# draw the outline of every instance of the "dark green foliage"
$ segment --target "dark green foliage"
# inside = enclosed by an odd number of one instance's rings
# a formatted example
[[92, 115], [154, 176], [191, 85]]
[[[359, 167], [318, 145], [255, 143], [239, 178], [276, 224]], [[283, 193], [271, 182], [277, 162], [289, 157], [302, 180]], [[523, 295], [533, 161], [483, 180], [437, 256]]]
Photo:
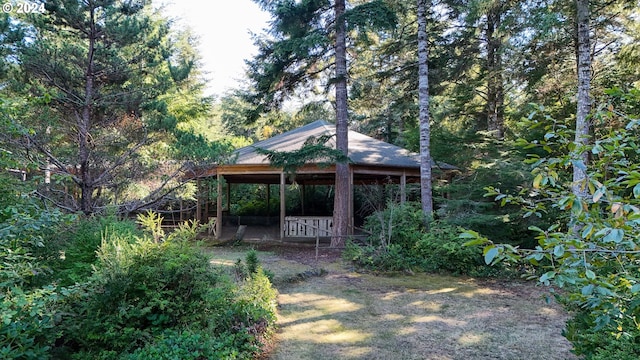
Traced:
[[58, 301], [61, 296], [55, 287], [51, 286], [24, 292], [19, 286], [0, 291], [0, 359], [49, 359], [49, 352], [59, 335], [55, 322], [55, 318], [58, 313]]
[[153, 354], [166, 353], [163, 358], [251, 358], [259, 348], [261, 341], [275, 321], [275, 291], [256, 261], [252, 263], [257, 269], [250, 277], [235, 284], [222, 272], [213, 268], [204, 254], [184, 240], [173, 237], [159, 243], [150, 238], [121, 237], [113, 233], [102, 244], [98, 253], [99, 260], [96, 271], [88, 283], [78, 286], [80, 290], [67, 301], [62, 324], [64, 345], [56, 349], [60, 357], [113, 359], [120, 358], [144, 358]]
[[439, 221], [431, 224], [428, 232], [424, 233], [414, 246], [413, 253], [424, 260], [421, 263], [421, 268], [426, 271], [431, 272], [445, 272], [455, 274], [463, 274], [475, 276], [482, 275], [486, 275], [490, 269], [484, 262], [481, 247], [475, 246], [464, 246], [464, 240], [459, 238], [461, 228], [441, 221]]
[[123, 360], [146, 360], [150, 359], [159, 360], [172, 360], [176, 359], [185, 360], [220, 359], [235, 359], [250, 358], [249, 356], [239, 351], [237, 346], [239, 335], [216, 336], [206, 331], [196, 331], [188, 329], [184, 331], [166, 330], [152, 342], [141, 348], [136, 349], [132, 353], [122, 357]]
[[35, 280], [36, 275], [46, 272], [47, 268], [39, 261], [35, 254], [45, 243], [69, 219], [56, 210], [52, 211], [43, 210], [32, 198], [15, 196], [13, 204], [1, 204], [0, 213], [0, 359], [47, 359], [49, 350], [60, 335], [56, 329], [55, 317], [59, 312], [58, 301], [66, 291], [52, 286], [38, 287]]
[[257, 256], [257, 251], [253, 249], [251, 249], [251, 250], [247, 252], [245, 259], [247, 267], [248, 272], [251, 274], [255, 274], [260, 266], [260, 264], [259, 260]]
[[347, 242], [343, 257], [364, 268], [380, 271], [402, 271], [406, 270], [432, 272], [442, 272], [463, 275], [481, 276], [504, 275], [501, 267], [489, 267], [484, 262], [482, 249], [478, 247], [468, 247], [463, 245], [465, 240], [458, 238], [462, 228], [445, 221], [435, 221], [430, 224], [428, 230], [422, 225], [422, 214], [419, 204], [411, 203], [400, 205], [390, 203], [384, 211], [376, 213], [367, 218], [367, 229], [373, 233], [368, 245], [359, 245], [351, 241]]
[[[640, 123], [636, 114], [626, 115], [616, 110], [616, 103], [624, 99], [614, 98], [610, 103], [601, 107], [591, 117], [600, 123], [609, 125], [595, 131], [593, 143], [576, 146], [574, 131], [562, 121], [555, 122], [541, 106], [527, 124], [533, 128], [542, 127], [546, 134], [540, 139], [520, 142], [524, 148], [534, 150], [526, 162], [532, 164], [532, 184], [516, 194], [503, 193], [500, 189], [488, 187], [488, 195], [501, 203], [521, 206], [525, 216], [549, 217], [551, 224], [546, 229], [533, 226], [538, 244], [534, 249], [520, 249], [508, 244], [496, 244], [473, 231], [463, 234], [469, 244], [484, 245], [485, 261], [491, 263], [507, 260], [518, 263], [524, 260], [539, 270], [531, 276], [543, 284], [563, 288], [558, 298], [575, 317], [569, 321], [565, 335], [575, 346], [576, 352], [590, 358], [624, 358], [629, 348], [637, 347], [639, 331], [640, 303], [638, 299], [640, 287], [638, 254], [640, 250], [637, 243], [639, 235], [638, 210], [640, 195], [640, 148], [637, 142]], [[571, 174], [574, 167], [584, 169], [587, 175], [583, 184], [587, 196], [578, 196], [572, 190]], [[584, 151], [590, 154], [589, 162], [585, 162], [579, 155]], [[637, 96], [629, 92], [630, 99]], [[617, 108], [625, 109], [619, 102]]]
[[118, 234], [124, 237], [134, 237], [142, 234], [133, 221], [120, 220], [115, 216], [109, 215], [102, 217], [79, 218], [72, 226], [65, 227], [65, 231], [56, 234], [45, 242], [45, 248], [38, 252], [46, 266], [51, 269], [51, 273], [38, 280], [42, 282], [49, 282], [53, 281], [62, 286], [67, 286], [86, 281], [93, 272], [93, 267], [97, 261], [96, 252], [100, 247], [102, 240], [112, 234]]
[[139, 347], [148, 339], [158, 335], [167, 329], [188, 325], [198, 328], [206, 327], [212, 311], [228, 302], [229, 285], [223, 283], [210, 267], [207, 258], [185, 243], [158, 243], [142, 240], [132, 244], [125, 238], [114, 237], [107, 239], [100, 249], [98, 269], [89, 283], [83, 286], [84, 293], [69, 302], [69, 312], [74, 315], [64, 320], [65, 340], [68, 344], [76, 344], [81, 349], [94, 349], [98, 351], [114, 351], [118, 353]]
[[624, 333], [618, 330], [609, 326], [600, 329], [596, 322], [596, 318], [583, 310], [578, 310], [576, 314], [568, 321], [563, 334], [574, 346], [573, 352], [580, 356], [584, 356], [584, 360], [608, 360], [612, 359], [621, 360], [634, 360], [640, 358], [640, 328], [629, 319], [625, 319], [622, 328], [627, 329]]

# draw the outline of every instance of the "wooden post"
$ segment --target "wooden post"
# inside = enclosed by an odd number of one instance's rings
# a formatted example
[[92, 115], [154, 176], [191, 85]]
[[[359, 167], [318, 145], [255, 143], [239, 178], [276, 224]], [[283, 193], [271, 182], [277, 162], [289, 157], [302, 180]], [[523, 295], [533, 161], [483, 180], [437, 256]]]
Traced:
[[[270, 196], [271, 198], [270, 189], [270, 184], [268, 183], [265, 185], [267, 186], [266, 190], [266, 194], [267, 200], [266, 198], [267, 212], [267, 217], [269, 218], [271, 214], [270, 209]], [[270, 225], [270, 221], [269, 219], [269, 223]]]
[[284, 240], [285, 228], [285, 218], [286, 214], [285, 193], [286, 180], [284, 172], [281, 172], [280, 177], [280, 240]]
[[202, 223], [201, 220], [201, 190], [200, 185], [201, 183], [199, 177], [196, 182], [196, 211], [195, 215], [197, 223]]
[[354, 198], [354, 176], [353, 167], [349, 165], [349, 205], [348, 212], [349, 216], [348, 225], [348, 229], [347, 234], [352, 235], [354, 234], [354, 202], [353, 204]]
[[406, 201], [407, 196], [406, 195], [406, 171], [403, 171], [403, 174], [401, 175], [400, 182], [401, 202], [401, 204], [404, 204]]
[[223, 212], [222, 207], [222, 186], [223, 178], [218, 172], [217, 177], [217, 188], [216, 211], [216, 224], [215, 239], [218, 240], [222, 235], [223, 222], [222, 213]]
[[301, 203], [301, 212], [302, 216], [305, 216], [305, 197], [306, 187], [303, 183], [301, 186], [301, 197], [300, 195]]

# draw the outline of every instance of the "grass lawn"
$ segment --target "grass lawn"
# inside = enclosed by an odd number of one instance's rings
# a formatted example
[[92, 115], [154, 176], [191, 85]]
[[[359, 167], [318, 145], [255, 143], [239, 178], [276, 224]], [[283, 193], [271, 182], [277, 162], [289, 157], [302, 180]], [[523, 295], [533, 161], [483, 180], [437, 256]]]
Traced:
[[[570, 344], [561, 335], [566, 315], [557, 304], [546, 302], [544, 288], [520, 281], [490, 281], [467, 278], [425, 274], [390, 276], [357, 273], [340, 261], [302, 261], [281, 256], [276, 252], [260, 252], [259, 257], [264, 266], [275, 274], [274, 283], [279, 292], [278, 329], [269, 359], [323, 359], [577, 359], [570, 351]], [[215, 248], [212, 252], [214, 262], [232, 265], [236, 259], [244, 257], [244, 248]], [[320, 267], [328, 271], [326, 275], [309, 277], [302, 281], [290, 281], [295, 275]]]

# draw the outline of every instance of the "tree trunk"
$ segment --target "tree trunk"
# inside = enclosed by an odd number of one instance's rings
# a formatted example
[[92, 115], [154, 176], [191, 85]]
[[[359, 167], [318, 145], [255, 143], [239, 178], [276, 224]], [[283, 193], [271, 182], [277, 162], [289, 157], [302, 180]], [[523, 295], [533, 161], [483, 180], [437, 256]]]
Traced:
[[[344, 14], [345, 10], [345, 0], [335, 0], [336, 37], [335, 50], [336, 74], [335, 84], [336, 90], [336, 148], [348, 156], [348, 122], [347, 99], [347, 75], [346, 52], [346, 38]], [[349, 214], [350, 186], [349, 165], [346, 163], [336, 163], [336, 170], [333, 222], [333, 229], [331, 243], [331, 247], [340, 247], [344, 245], [345, 239], [348, 233]]]
[[81, 114], [77, 115], [78, 127], [78, 143], [80, 174], [80, 181], [81, 193], [80, 210], [87, 215], [93, 213], [92, 198], [94, 187], [91, 177], [90, 166], [90, 153], [91, 151], [89, 142], [93, 101], [94, 81], [94, 64], [95, 42], [97, 36], [95, 22], [95, 8], [90, 9], [90, 24], [89, 43], [87, 58], [87, 65], [85, 76], [85, 96]]
[[573, 166], [573, 177], [572, 190], [573, 194], [584, 199], [588, 196], [588, 192], [586, 184], [586, 166], [588, 162], [588, 152], [580, 149], [589, 143], [590, 135], [590, 125], [588, 117], [590, 110], [590, 90], [591, 68], [589, 7], [589, 0], [576, 0], [577, 26], [576, 47], [577, 69], [578, 85], [575, 142], [580, 152], [577, 160], [583, 163], [583, 166]]
[[500, 26], [501, 22], [501, 4], [497, 3], [487, 11], [487, 21], [485, 33], [487, 44], [487, 130], [492, 132], [493, 136], [501, 140], [504, 135], [504, 88], [502, 76], [502, 60], [500, 50], [502, 41], [496, 33]]
[[419, 86], [418, 84], [419, 96], [419, 117], [420, 139], [420, 147], [421, 197], [422, 209], [426, 222], [432, 218], [433, 210], [432, 187], [432, 175], [430, 147], [430, 127], [429, 104], [428, 65], [428, 47], [426, 11], [431, 5], [426, 3], [429, 0], [417, 0], [418, 40]]

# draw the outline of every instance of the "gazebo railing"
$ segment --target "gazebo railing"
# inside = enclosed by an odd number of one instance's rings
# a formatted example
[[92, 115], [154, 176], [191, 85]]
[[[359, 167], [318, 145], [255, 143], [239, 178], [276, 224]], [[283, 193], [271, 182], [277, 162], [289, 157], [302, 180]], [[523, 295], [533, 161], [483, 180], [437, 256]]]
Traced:
[[328, 237], [332, 236], [333, 219], [329, 216], [288, 216], [285, 217], [284, 230], [285, 237], [305, 237], [312, 238], [320, 236], [321, 237]]

